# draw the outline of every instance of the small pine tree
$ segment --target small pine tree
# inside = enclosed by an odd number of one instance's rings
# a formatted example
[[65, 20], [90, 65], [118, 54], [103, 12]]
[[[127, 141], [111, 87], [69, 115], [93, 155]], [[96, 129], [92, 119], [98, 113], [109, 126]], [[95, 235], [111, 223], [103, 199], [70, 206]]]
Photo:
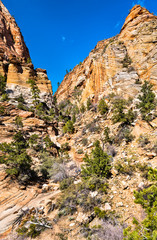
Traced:
[[70, 119], [69, 122], [68, 120], [63, 128], [63, 133], [74, 133], [74, 128], [73, 123]]
[[126, 108], [126, 100], [122, 99], [117, 99], [114, 101], [113, 108], [113, 114], [112, 119], [113, 123], [116, 123], [121, 122], [123, 124], [129, 125], [135, 120], [136, 116], [135, 112], [131, 109], [129, 109], [126, 113], [124, 112]]
[[126, 121], [125, 120], [125, 115], [124, 111], [126, 108], [126, 101], [123, 99], [117, 99], [114, 101], [113, 108], [113, 114], [112, 119], [113, 123], [122, 122]]
[[98, 111], [99, 111], [101, 115], [103, 115], [107, 114], [107, 113], [109, 109], [108, 105], [107, 104], [104, 100], [105, 99], [101, 99], [99, 102], [98, 107]]
[[80, 112], [83, 113], [87, 110], [86, 109], [83, 103], [81, 105]]
[[85, 164], [86, 165], [82, 166], [82, 175], [84, 178], [88, 178], [92, 176], [92, 175], [96, 175], [98, 177], [109, 177], [111, 173], [110, 171], [111, 169], [111, 160], [109, 155], [105, 152], [103, 150], [100, 145], [100, 143], [101, 142], [97, 141], [95, 143], [95, 149], [93, 149], [90, 156], [89, 157], [86, 153], [84, 160]]
[[87, 103], [87, 110], [90, 110], [92, 106], [92, 103], [90, 98], [88, 98]]
[[0, 94], [4, 94], [5, 93], [6, 83], [6, 77], [5, 77], [1, 75], [0, 76]]
[[111, 145], [112, 141], [112, 140], [109, 135], [110, 135], [110, 131], [109, 127], [105, 127], [104, 132], [104, 143], [110, 143]]
[[76, 121], [76, 117], [74, 113], [72, 117], [72, 122], [75, 123]]
[[3, 163], [7, 165], [7, 167], [6, 171], [9, 175], [18, 177], [21, 174], [25, 174], [29, 176], [31, 175], [31, 169], [30, 171], [32, 161], [29, 155], [27, 154], [26, 149], [28, 148], [28, 144], [21, 131], [19, 131], [14, 135], [13, 140], [13, 142], [11, 143], [4, 143], [0, 144], [0, 150], [5, 154], [0, 156], [0, 163]]
[[139, 107], [142, 117], [142, 119], [149, 122], [151, 119], [151, 114], [150, 114], [152, 110], [154, 110], [156, 106], [155, 94], [152, 89], [153, 85], [151, 84], [147, 81], [146, 80], [142, 86], [142, 87], [141, 91], [142, 95], [139, 95], [138, 100], [139, 98], [140, 102], [137, 106], [138, 109]]
[[20, 116], [16, 116], [15, 121], [15, 125], [16, 123], [17, 129], [18, 129], [23, 127], [22, 118]]
[[39, 103], [39, 95], [40, 91], [36, 83], [36, 80], [32, 79], [30, 79], [26, 82], [29, 84], [30, 84], [32, 94], [33, 102], [35, 106]]

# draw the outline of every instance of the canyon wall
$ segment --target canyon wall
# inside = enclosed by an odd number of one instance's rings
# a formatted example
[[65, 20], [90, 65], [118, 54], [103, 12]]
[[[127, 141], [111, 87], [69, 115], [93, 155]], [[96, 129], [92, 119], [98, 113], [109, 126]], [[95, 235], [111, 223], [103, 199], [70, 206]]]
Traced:
[[157, 23], [157, 17], [152, 14], [147, 10], [139, 5], [135, 5], [130, 12], [121, 30], [120, 34], [112, 38], [98, 42], [96, 46], [82, 64], [77, 65], [71, 72], [67, 74], [56, 92], [56, 96], [59, 103], [65, 99], [69, 99], [73, 102], [75, 102], [74, 93], [78, 89], [81, 93], [81, 102], [86, 102], [89, 96], [96, 103], [100, 98], [105, 97], [112, 93], [120, 95], [127, 98], [129, 97], [133, 97], [138, 94], [140, 87], [140, 82], [144, 82], [144, 80], [150, 81], [154, 86], [154, 90], [157, 90]]
[[40, 90], [40, 97], [44, 100], [52, 96], [52, 88], [51, 83], [47, 76], [46, 70], [40, 69], [41, 68], [35, 69], [31, 61], [29, 51], [24, 41], [23, 37], [19, 28], [14, 18], [10, 14], [6, 8], [0, 0], [0, 74], [7, 77], [7, 91], [11, 97], [17, 97], [21, 92], [25, 98], [29, 103], [31, 100], [31, 93], [29, 84], [27, 83], [28, 79], [35, 79]]

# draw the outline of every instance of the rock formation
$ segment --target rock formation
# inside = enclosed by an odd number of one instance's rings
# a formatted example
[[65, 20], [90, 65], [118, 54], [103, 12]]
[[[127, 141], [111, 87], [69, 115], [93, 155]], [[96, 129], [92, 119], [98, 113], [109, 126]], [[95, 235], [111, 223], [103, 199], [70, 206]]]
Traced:
[[[145, 206], [150, 198], [149, 212], [151, 217], [151, 223], [147, 228], [142, 225], [147, 214], [147, 210], [136, 204], [134, 191], [148, 190], [152, 185], [156, 189], [157, 179], [157, 113], [155, 94], [157, 90], [157, 49], [156, 45], [157, 39], [157, 17], [138, 5], [133, 8], [126, 20], [119, 35], [99, 42], [82, 64], [77, 65], [70, 73], [66, 75], [56, 94], [57, 100], [50, 109], [44, 104], [38, 104], [39, 108], [34, 109], [24, 105], [24, 108], [15, 107], [12, 100], [22, 92], [26, 102], [31, 103], [31, 92], [27, 80], [31, 78], [35, 79], [41, 92], [42, 98], [52, 96], [51, 85], [47, 77], [46, 70], [38, 69], [34, 70], [29, 53], [19, 29], [14, 20], [0, 1], [1, 10], [0, 19], [1, 26], [0, 45], [0, 74], [5, 75], [7, 79], [7, 90], [11, 98], [11, 102], [0, 100], [0, 231], [0, 239], [9, 240], [32, 239], [32, 233], [39, 234], [36, 239], [58, 240], [63, 238], [69, 240], [102, 239], [109, 240], [114, 239], [123, 240], [123, 229], [128, 226], [133, 227], [133, 219], [139, 221], [138, 228], [140, 232], [150, 230], [151, 224], [155, 228], [155, 214], [156, 190], [149, 192], [149, 197], [144, 193]], [[149, 108], [142, 112], [137, 103], [141, 102], [138, 96], [141, 91], [141, 87], [144, 80], [149, 80], [154, 86], [154, 91], [145, 92], [144, 98]], [[85, 102], [89, 96], [95, 103], [103, 97], [107, 100], [104, 113], [94, 104], [81, 112], [80, 103]], [[24, 172], [17, 174], [8, 172], [19, 160], [26, 164], [30, 156], [31, 160], [31, 168], [19, 167]], [[86, 177], [82, 178], [83, 172], [81, 167], [87, 156], [89, 156], [91, 167]], [[73, 131], [63, 131], [68, 122], [73, 125]], [[21, 132], [23, 137], [21, 142], [15, 139], [15, 134]], [[96, 152], [93, 145], [99, 139], [101, 147]], [[106, 175], [100, 173], [100, 166], [103, 173], [107, 165]], [[95, 159], [98, 166], [91, 164]], [[40, 230], [41, 225], [45, 226], [44, 231]], [[104, 156], [98, 154], [106, 151]], [[97, 175], [94, 168], [99, 170]], [[120, 103], [117, 107], [114, 103]], [[16, 165], [13, 169], [18, 170]], [[109, 160], [106, 161], [105, 154]], [[150, 234], [155, 230], [151, 229]]]
[[152, 14], [147, 10], [139, 5], [136, 5], [130, 12], [125, 22], [119, 35], [115, 37], [105, 40], [99, 42], [82, 64], [77, 65], [71, 72], [67, 74], [56, 92], [56, 96], [59, 102], [68, 98], [72, 101], [75, 101], [75, 98], [72, 98], [74, 91], [78, 88], [81, 92], [81, 101], [85, 102], [89, 96], [92, 99], [97, 102], [97, 100], [113, 92], [124, 97], [133, 97], [138, 94], [139, 88], [138, 82], [147, 80], [154, 84], [154, 89], [157, 90], [157, 27], [156, 29], [157, 21], [157, 17]]
[[7, 91], [11, 97], [15, 97], [19, 96], [20, 92], [22, 93], [24, 97], [28, 102], [31, 101], [31, 96], [30, 87], [26, 80], [31, 79], [35, 79], [40, 90], [40, 94], [42, 99], [44, 100], [52, 95], [52, 90], [51, 83], [48, 79], [47, 74], [45, 70], [38, 68], [36, 70], [31, 62], [29, 51], [25, 43], [22, 35], [19, 28], [16, 23], [15, 19], [10, 14], [1, 1], [0, 2], [0, 74], [4, 76], [5, 75], [7, 79]]

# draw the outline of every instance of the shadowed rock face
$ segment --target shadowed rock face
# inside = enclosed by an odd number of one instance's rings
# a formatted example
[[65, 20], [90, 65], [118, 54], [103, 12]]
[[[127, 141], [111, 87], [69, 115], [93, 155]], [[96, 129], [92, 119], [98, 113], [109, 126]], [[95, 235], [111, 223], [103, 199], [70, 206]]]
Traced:
[[7, 87], [10, 97], [17, 97], [21, 93], [23, 94], [24, 98], [28, 100], [28, 103], [31, 102], [31, 94], [30, 87], [27, 83], [28, 78], [35, 79], [40, 90], [40, 96], [42, 100], [46, 100], [52, 96], [52, 90], [51, 83], [48, 79], [46, 71], [39, 68], [35, 70], [33, 65], [30, 60], [30, 56], [29, 51], [25, 43], [22, 35], [20, 30], [15, 21], [15, 20], [10, 14], [1, 1], [0, 2], [0, 74], [7, 76]]
[[99, 42], [95, 48], [84, 61], [83, 63], [76, 66], [70, 73], [66, 75], [63, 81], [56, 92], [56, 96], [59, 102], [68, 98], [73, 102], [76, 99], [72, 97], [75, 88], [82, 90], [81, 101], [85, 102], [89, 96], [96, 102], [102, 97], [114, 92], [115, 94], [119, 94], [126, 98], [133, 97], [138, 94], [140, 87], [136, 82], [147, 80], [154, 84], [154, 90], [157, 90], [157, 23], [157, 17], [152, 14], [147, 10], [139, 5], [136, 5], [130, 12], [125, 22], [119, 35], [115, 37], [105, 40]]

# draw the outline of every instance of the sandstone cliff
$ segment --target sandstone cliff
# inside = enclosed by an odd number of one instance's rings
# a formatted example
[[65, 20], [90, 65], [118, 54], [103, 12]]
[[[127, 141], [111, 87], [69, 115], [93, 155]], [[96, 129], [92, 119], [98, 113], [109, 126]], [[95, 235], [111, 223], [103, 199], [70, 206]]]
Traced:
[[125, 22], [119, 35], [115, 37], [105, 40], [99, 42], [95, 48], [84, 61], [83, 63], [76, 66], [70, 73], [66, 75], [63, 81], [56, 92], [56, 96], [59, 102], [68, 98], [73, 102], [76, 99], [72, 97], [75, 90], [80, 90], [81, 94], [81, 101], [85, 102], [89, 96], [94, 101], [96, 101], [100, 98], [113, 92], [124, 97], [134, 97], [138, 92], [140, 88], [138, 82], [147, 80], [154, 84], [154, 89], [157, 89], [157, 27], [156, 29], [157, 21], [157, 17], [152, 14], [147, 10], [139, 5], [136, 5], [130, 12]]
[[46, 70], [39, 69], [35, 69], [30, 59], [30, 55], [25, 43], [23, 37], [19, 28], [16, 23], [15, 19], [10, 14], [1, 1], [0, 2], [0, 74], [7, 77], [7, 90], [11, 97], [17, 97], [22, 91], [23, 96], [29, 101], [31, 98], [30, 87], [27, 83], [27, 80], [30, 78], [36, 79], [39, 88], [41, 92], [41, 96], [43, 99], [48, 98], [48, 95], [52, 96], [52, 90], [51, 83], [48, 79], [47, 75]]

